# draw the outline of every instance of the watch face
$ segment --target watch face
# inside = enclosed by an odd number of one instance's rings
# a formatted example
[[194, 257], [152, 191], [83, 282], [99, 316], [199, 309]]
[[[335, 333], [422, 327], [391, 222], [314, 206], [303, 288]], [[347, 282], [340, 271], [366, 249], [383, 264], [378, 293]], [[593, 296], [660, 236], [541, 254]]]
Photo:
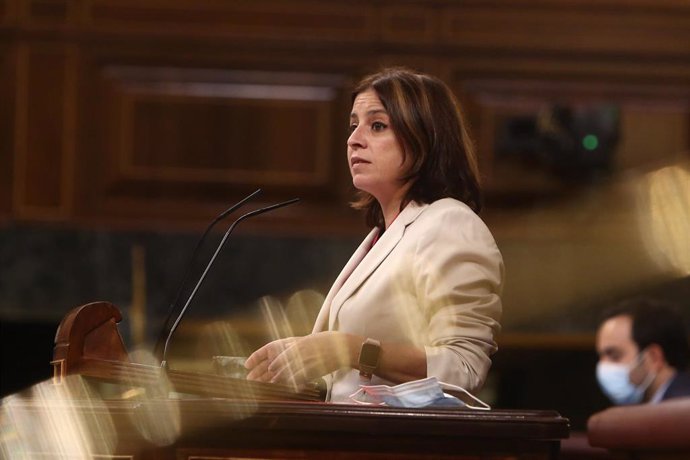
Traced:
[[369, 366], [376, 366], [378, 363], [379, 355], [380, 351], [380, 347], [374, 344], [370, 343], [364, 343], [362, 346], [359, 359], [360, 363], [365, 364]]

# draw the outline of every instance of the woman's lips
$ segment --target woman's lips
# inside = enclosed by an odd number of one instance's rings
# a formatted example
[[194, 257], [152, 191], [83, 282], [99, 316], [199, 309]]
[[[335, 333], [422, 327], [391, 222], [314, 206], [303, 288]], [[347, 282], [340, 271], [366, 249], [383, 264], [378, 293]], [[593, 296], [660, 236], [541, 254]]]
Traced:
[[359, 164], [371, 163], [359, 157], [352, 157], [351, 160], [351, 166], [353, 166], [353, 167]]

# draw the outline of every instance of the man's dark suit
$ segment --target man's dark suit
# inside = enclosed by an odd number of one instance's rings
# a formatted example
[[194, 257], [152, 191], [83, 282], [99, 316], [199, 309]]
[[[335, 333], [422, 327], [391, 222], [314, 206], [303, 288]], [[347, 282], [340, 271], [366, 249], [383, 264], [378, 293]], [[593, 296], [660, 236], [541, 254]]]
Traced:
[[670, 384], [662, 396], [662, 400], [681, 397], [690, 397], [690, 372], [686, 371], [682, 372], [677, 372]]

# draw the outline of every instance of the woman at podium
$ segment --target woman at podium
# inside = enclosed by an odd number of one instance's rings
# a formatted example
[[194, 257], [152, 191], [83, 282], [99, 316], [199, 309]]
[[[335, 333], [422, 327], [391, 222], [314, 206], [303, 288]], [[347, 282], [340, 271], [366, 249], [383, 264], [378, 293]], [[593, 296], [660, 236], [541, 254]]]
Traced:
[[403, 68], [389, 68], [363, 78], [353, 91], [346, 159], [358, 194], [352, 206], [363, 211], [371, 230], [334, 282], [317, 317], [312, 334], [272, 341], [247, 358], [248, 379], [301, 386], [322, 376], [328, 384], [327, 400], [344, 403], [363, 384], [395, 384], [432, 376], [475, 393], [482, 386], [491, 364], [490, 356], [497, 350], [495, 336], [499, 329], [504, 268], [501, 254], [488, 228], [477, 215], [481, 208], [481, 191], [475, 151], [458, 104], [450, 89], [440, 79]]

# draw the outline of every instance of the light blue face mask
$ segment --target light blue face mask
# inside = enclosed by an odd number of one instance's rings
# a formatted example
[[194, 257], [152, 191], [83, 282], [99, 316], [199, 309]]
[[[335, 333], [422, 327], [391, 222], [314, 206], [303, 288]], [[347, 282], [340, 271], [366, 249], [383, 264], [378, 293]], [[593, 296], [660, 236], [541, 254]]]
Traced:
[[[429, 377], [424, 379], [416, 380], [393, 386], [383, 385], [363, 385], [354, 393], [349, 398], [358, 404], [377, 405], [385, 405], [395, 407], [412, 407], [445, 406], [467, 407], [473, 409], [490, 410], [489, 406], [462, 388], [438, 381], [436, 377]], [[457, 397], [444, 393], [443, 389], [461, 392], [480, 404], [480, 406], [468, 405]]]
[[645, 392], [656, 376], [650, 372], [640, 385], [633, 384], [630, 380], [630, 372], [641, 363], [639, 359], [630, 365], [616, 363], [602, 362], [598, 362], [596, 372], [597, 380], [602, 390], [606, 395], [614, 404], [623, 405], [639, 404], [643, 400]]

